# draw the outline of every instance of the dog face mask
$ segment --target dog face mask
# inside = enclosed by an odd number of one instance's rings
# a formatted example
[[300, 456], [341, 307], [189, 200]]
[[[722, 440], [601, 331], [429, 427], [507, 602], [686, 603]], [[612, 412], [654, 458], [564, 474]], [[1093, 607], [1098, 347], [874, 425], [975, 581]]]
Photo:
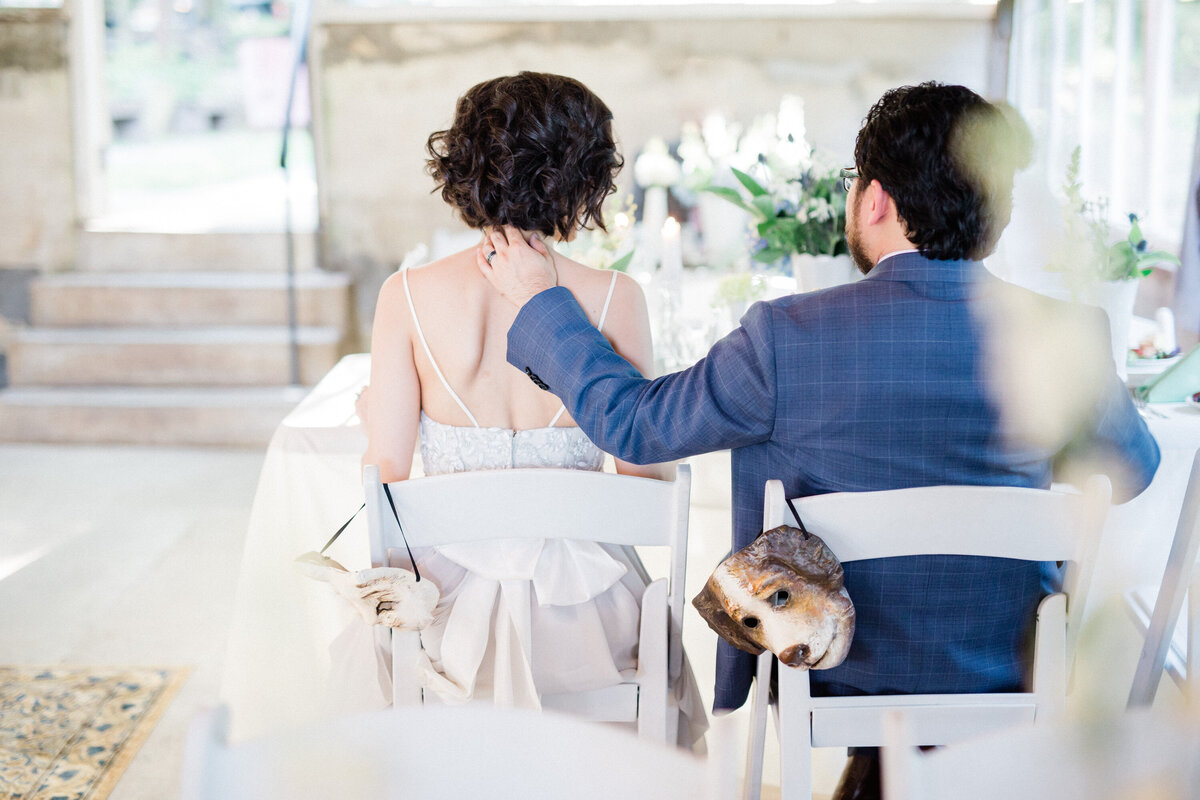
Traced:
[[844, 587], [844, 574], [841, 564], [820, 538], [787, 525], [760, 534], [751, 544], [732, 554], [718, 566], [692, 603], [711, 628], [733, 646], [756, 655], [768, 649], [785, 665], [806, 669], [827, 669], [840, 665], [848, 653], [855, 629], [855, 609]]

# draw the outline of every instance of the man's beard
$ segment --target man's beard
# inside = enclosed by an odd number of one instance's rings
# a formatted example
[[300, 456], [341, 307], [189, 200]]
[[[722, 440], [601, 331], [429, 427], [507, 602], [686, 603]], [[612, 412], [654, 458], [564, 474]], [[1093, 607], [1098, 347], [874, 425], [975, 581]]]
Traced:
[[861, 242], [859, 219], [859, 210], [861, 195], [856, 194], [853, 208], [847, 216], [845, 231], [849, 253], [855, 265], [862, 274], [867, 275], [874, 265]]

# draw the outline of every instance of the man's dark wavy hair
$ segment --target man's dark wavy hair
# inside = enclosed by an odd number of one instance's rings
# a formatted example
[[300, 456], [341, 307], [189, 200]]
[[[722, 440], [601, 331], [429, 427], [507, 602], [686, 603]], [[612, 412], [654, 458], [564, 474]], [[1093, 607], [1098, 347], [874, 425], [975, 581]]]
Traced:
[[909, 239], [925, 257], [936, 259], [980, 259], [992, 252], [1011, 215], [1014, 172], [1028, 165], [1033, 143], [1029, 130], [1016, 112], [1005, 105], [989, 103], [968, 88], [931, 82], [887, 91], [869, 112], [856, 140], [855, 161], [862, 181], [878, 180], [893, 199]]
[[489, 80], [472, 87], [459, 99], [452, 127], [429, 136], [427, 169], [446, 201], [457, 209], [465, 222], [473, 228], [508, 225], [549, 236], [565, 237], [582, 226], [604, 226], [601, 207], [606, 197], [615, 190], [614, 177], [623, 164], [612, 137], [612, 111], [579, 81], [553, 74], [524, 72], [517, 75]]

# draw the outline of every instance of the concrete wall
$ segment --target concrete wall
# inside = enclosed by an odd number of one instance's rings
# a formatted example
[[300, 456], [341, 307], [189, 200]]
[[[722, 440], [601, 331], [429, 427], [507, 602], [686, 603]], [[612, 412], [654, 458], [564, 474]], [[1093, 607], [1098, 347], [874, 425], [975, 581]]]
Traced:
[[612, 107], [627, 163], [622, 179], [632, 181], [631, 158], [650, 136], [677, 137], [681, 122], [715, 111], [748, 122], [756, 115], [777, 109], [781, 95], [792, 92], [805, 98], [810, 139], [817, 145], [849, 157], [855, 133], [870, 104], [888, 87], [931, 79], [965, 84], [986, 92], [993, 9], [965, 6], [929, 10], [924, 17], [887, 16], [856, 4], [849, 13], [830, 7], [773, 8], [766, 17], [747, 18], [757, 12], [745, 6], [725, 10], [693, 7], [595, 11], [567, 9], [522, 12], [528, 19], [480, 19], [467, 16], [488, 11], [432, 12], [409, 8], [406, 20], [382, 15], [318, 19], [312, 46], [324, 265], [353, 272], [360, 282], [360, 310], [368, 317], [377, 284], [411, 246], [429, 241], [435, 228], [457, 225], [423, 171], [426, 136], [450, 122], [456, 98], [477, 81], [526, 69], [563, 73], [582, 80]]
[[69, 71], [69, 23], [62, 9], [6, 9], [0, 9], [0, 269], [62, 270], [74, 261], [76, 201], [74, 175], [71, 85]]

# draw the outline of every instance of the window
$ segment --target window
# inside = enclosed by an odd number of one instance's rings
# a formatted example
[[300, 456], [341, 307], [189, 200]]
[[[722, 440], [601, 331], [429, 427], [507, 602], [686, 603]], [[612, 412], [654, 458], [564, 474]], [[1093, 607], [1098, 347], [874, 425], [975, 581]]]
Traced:
[[1200, 115], [1200, 3], [1195, 0], [1015, 0], [1009, 99], [1024, 114], [1040, 144], [1034, 167], [1054, 190], [1062, 186], [1071, 152], [1080, 147], [1080, 172], [1084, 195], [1095, 200], [1107, 198], [1110, 217], [1115, 221], [1132, 211], [1139, 214], [1156, 242], [1176, 246], [1180, 239]]

